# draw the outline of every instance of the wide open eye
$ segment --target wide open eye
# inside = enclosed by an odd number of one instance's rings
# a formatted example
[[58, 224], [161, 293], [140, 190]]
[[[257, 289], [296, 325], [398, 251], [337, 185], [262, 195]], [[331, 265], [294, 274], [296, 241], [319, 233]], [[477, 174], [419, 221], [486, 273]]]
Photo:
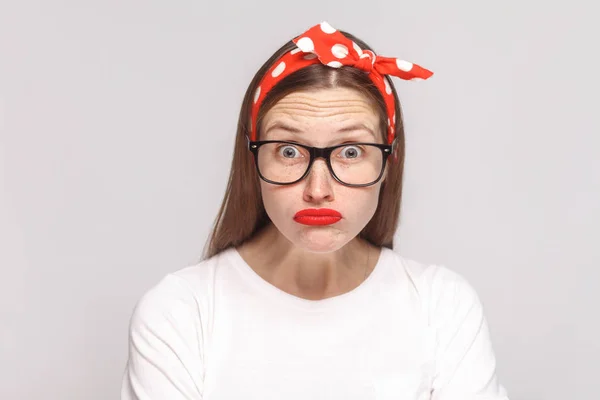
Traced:
[[287, 144], [286, 145], [282, 145], [277, 148], [278, 155], [279, 155], [285, 158], [295, 158], [302, 157], [302, 153], [294, 146]]
[[341, 148], [338, 154], [341, 158], [353, 159], [358, 158], [363, 154], [363, 150], [358, 146], [353, 145], [349, 146], [346, 146]]

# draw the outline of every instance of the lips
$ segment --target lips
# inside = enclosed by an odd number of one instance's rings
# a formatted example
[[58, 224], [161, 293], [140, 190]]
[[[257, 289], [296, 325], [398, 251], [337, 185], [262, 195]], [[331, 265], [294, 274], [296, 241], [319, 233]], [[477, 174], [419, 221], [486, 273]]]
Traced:
[[329, 225], [338, 222], [342, 217], [341, 213], [335, 210], [323, 208], [319, 209], [305, 209], [300, 211], [295, 214], [294, 219], [297, 222], [306, 225]]

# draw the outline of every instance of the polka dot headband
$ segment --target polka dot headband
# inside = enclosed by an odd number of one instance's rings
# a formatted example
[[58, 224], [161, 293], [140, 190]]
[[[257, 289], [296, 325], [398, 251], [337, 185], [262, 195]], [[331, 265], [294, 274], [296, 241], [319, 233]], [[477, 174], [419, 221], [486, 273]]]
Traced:
[[254, 95], [251, 113], [251, 141], [256, 140], [256, 125], [259, 108], [267, 94], [277, 83], [294, 72], [313, 64], [321, 63], [333, 68], [339, 68], [343, 66], [351, 66], [365, 71], [381, 93], [385, 101], [388, 119], [388, 144], [391, 144], [394, 138], [396, 118], [395, 111], [395, 101], [390, 85], [383, 75], [391, 75], [406, 80], [423, 80], [433, 76], [432, 72], [417, 65], [400, 59], [377, 56], [371, 50], [362, 50], [358, 45], [326, 22], [314, 26], [293, 40], [297, 47], [283, 55], [266, 73], [262, 79]]

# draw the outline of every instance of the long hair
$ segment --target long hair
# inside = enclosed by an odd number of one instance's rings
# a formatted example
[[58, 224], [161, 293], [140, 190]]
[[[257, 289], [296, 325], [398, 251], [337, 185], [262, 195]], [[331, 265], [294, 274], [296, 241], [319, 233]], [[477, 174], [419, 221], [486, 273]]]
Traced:
[[[209, 258], [233, 246], [238, 246], [250, 238], [270, 222], [262, 201], [259, 178], [253, 156], [247, 146], [247, 136], [249, 137], [251, 107], [254, 94], [264, 74], [280, 57], [297, 46], [290, 40], [278, 50], [266, 61], [253, 78], [245, 94], [240, 111], [230, 173], [226, 190], [222, 203], [215, 220], [211, 234], [204, 249], [204, 258]], [[387, 117], [385, 103], [381, 94], [364, 71], [351, 67], [332, 68], [321, 64], [313, 64], [290, 75], [278, 83], [265, 97], [257, 119], [257, 137], [260, 136], [262, 117], [283, 97], [293, 92], [306, 90], [336, 88], [347, 88], [356, 90], [366, 96], [372, 103], [379, 115], [382, 141], [386, 140]], [[390, 79], [386, 77], [395, 97], [396, 111], [395, 153], [388, 160], [386, 177], [381, 186], [377, 209], [373, 217], [360, 233], [360, 237], [375, 245], [393, 249], [393, 238], [399, 222], [405, 152], [405, 142], [403, 118], [397, 93]], [[372, 50], [365, 42], [346, 32], [341, 32], [347, 37], [354, 41], [363, 49]]]

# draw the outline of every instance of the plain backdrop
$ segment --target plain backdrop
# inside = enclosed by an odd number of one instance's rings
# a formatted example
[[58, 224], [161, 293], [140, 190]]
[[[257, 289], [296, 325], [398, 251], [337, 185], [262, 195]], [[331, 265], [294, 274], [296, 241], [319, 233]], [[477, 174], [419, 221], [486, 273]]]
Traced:
[[598, 399], [597, 377], [600, 372], [600, 254], [599, 250], [600, 156], [598, 23], [593, 1], [435, 1], [234, 1], [66, 1], [0, 0], [0, 399], [117, 399], [127, 355], [127, 328], [132, 310], [140, 296], [166, 274], [198, 261], [224, 192], [230, 165], [235, 128], [242, 97], [257, 68], [285, 41], [324, 20], [365, 40], [380, 54], [416, 62], [436, 72], [427, 82], [394, 81], [403, 105], [408, 140], [402, 216], [394, 250], [419, 262], [443, 264], [464, 275], [477, 290], [484, 304], [498, 360], [498, 376], [513, 400]]

